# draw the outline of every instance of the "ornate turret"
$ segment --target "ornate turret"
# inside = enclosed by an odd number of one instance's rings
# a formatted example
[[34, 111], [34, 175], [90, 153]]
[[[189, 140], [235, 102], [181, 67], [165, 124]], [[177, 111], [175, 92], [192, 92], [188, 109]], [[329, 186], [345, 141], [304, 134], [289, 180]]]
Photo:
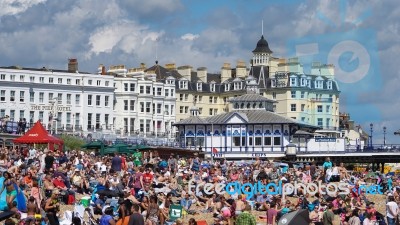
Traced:
[[269, 60], [270, 57], [273, 52], [270, 50], [268, 42], [265, 40], [263, 35], [262, 35], [260, 40], [257, 43], [256, 48], [252, 51], [253, 53], [253, 59], [252, 61], [255, 67], [256, 66], [261, 65], [268, 66]]

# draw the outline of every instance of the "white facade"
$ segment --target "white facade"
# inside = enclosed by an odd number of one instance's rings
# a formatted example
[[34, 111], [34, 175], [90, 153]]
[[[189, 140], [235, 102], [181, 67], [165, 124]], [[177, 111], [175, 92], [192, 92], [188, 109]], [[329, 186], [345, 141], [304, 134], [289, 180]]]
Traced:
[[130, 73], [125, 70], [121, 71], [109, 70], [108, 72], [115, 73], [115, 95], [116, 101], [113, 120], [117, 134], [124, 136], [152, 137], [169, 139], [173, 137], [175, 133], [175, 128], [171, 126], [175, 121], [175, 115], [176, 99], [174, 78], [159, 81], [155, 80], [156, 74], [148, 74], [142, 71]]
[[0, 69], [0, 117], [10, 116], [10, 120], [17, 121], [25, 117], [28, 124], [30, 124], [40, 120], [45, 127], [55, 133], [69, 131], [67, 132], [93, 131], [100, 130], [104, 131], [112, 129], [112, 119], [114, 116], [113, 108], [114, 82], [114, 76], [64, 71], [62, 70], [36, 69], [9, 67], [4, 67]]

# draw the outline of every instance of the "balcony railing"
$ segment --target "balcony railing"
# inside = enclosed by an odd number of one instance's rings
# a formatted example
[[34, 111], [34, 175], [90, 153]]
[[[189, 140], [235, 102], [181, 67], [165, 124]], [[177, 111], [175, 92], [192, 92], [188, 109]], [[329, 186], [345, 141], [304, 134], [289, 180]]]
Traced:
[[314, 102], [328, 103], [332, 103], [333, 99], [331, 98], [311, 98], [311, 101]]

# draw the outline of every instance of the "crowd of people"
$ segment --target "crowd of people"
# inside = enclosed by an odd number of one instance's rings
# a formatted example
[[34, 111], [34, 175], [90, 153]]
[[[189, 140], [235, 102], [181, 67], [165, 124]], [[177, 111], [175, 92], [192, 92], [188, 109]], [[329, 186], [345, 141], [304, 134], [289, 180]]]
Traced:
[[[332, 225], [336, 220], [342, 225], [364, 225], [387, 224], [392, 225], [398, 223], [400, 192], [399, 181], [381, 174], [376, 174], [376, 182], [384, 188], [380, 189], [387, 195], [386, 203], [386, 211], [383, 215], [376, 210], [362, 186], [368, 173], [349, 173], [343, 164], [336, 165], [327, 158], [324, 164], [319, 166], [315, 163], [294, 166], [272, 162], [258, 158], [248, 163], [229, 162], [224, 159], [211, 161], [202, 159], [195, 154], [191, 157], [180, 157], [171, 153], [168, 159], [160, 158], [156, 152], [137, 152], [131, 155], [123, 155], [101, 156], [91, 152], [74, 151], [64, 152], [60, 151], [38, 150], [32, 147], [16, 149], [4, 148], [0, 151], [0, 170], [2, 174], [0, 191], [6, 195], [3, 206], [3, 217], [12, 216], [5, 220], [5, 224], [40, 224], [59, 225], [61, 217], [60, 212], [62, 205], [71, 205], [82, 203], [83, 196], [90, 196], [88, 208], [89, 221], [83, 221], [78, 216], [72, 219], [72, 224], [129, 225], [181, 225], [187, 223], [193, 225], [200, 223], [193, 218], [198, 218], [197, 214], [205, 214], [213, 218], [213, 224], [246, 225], [256, 225], [260, 220], [269, 225], [277, 225], [280, 218], [294, 210], [308, 210], [310, 225]], [[273, 194], [276, 190], [268, 184], [296, 184], [340, 182], [348, 184], [348, 194], [342, 194], [338, 191], [332, 191], [322, 194], [317, 191], [311, 195], [309, 190], [301, 186], [287, 195]], [[270, 188], [264, 193], [256, 192], [249, 194], [248, 190], [229, 192], [219, 192], [216, 187], [221, 184], [228, 184], [234, 182], [255, 184], [259, 182]], [[172, 209], [179, 209], [183, 216], [174, 217]], [[215, 184], [211, 190], [206, 183]]]

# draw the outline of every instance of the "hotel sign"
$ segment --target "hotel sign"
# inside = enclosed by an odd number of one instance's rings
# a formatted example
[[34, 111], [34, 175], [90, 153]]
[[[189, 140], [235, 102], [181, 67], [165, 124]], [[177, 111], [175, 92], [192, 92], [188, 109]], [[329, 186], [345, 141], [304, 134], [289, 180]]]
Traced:
[[[54, 106], [50, 105], [32, 105], [31, 108], [31, 110], [38, 111], [52, 111], [54, 110]], [[57, 111], [62, 112], [69, 112], [71, 111], [71, 107], [69, 106], [58, 106], [57, 109]]]
[[336, 138], [315, 138], [315, 142], [336, 142]]

